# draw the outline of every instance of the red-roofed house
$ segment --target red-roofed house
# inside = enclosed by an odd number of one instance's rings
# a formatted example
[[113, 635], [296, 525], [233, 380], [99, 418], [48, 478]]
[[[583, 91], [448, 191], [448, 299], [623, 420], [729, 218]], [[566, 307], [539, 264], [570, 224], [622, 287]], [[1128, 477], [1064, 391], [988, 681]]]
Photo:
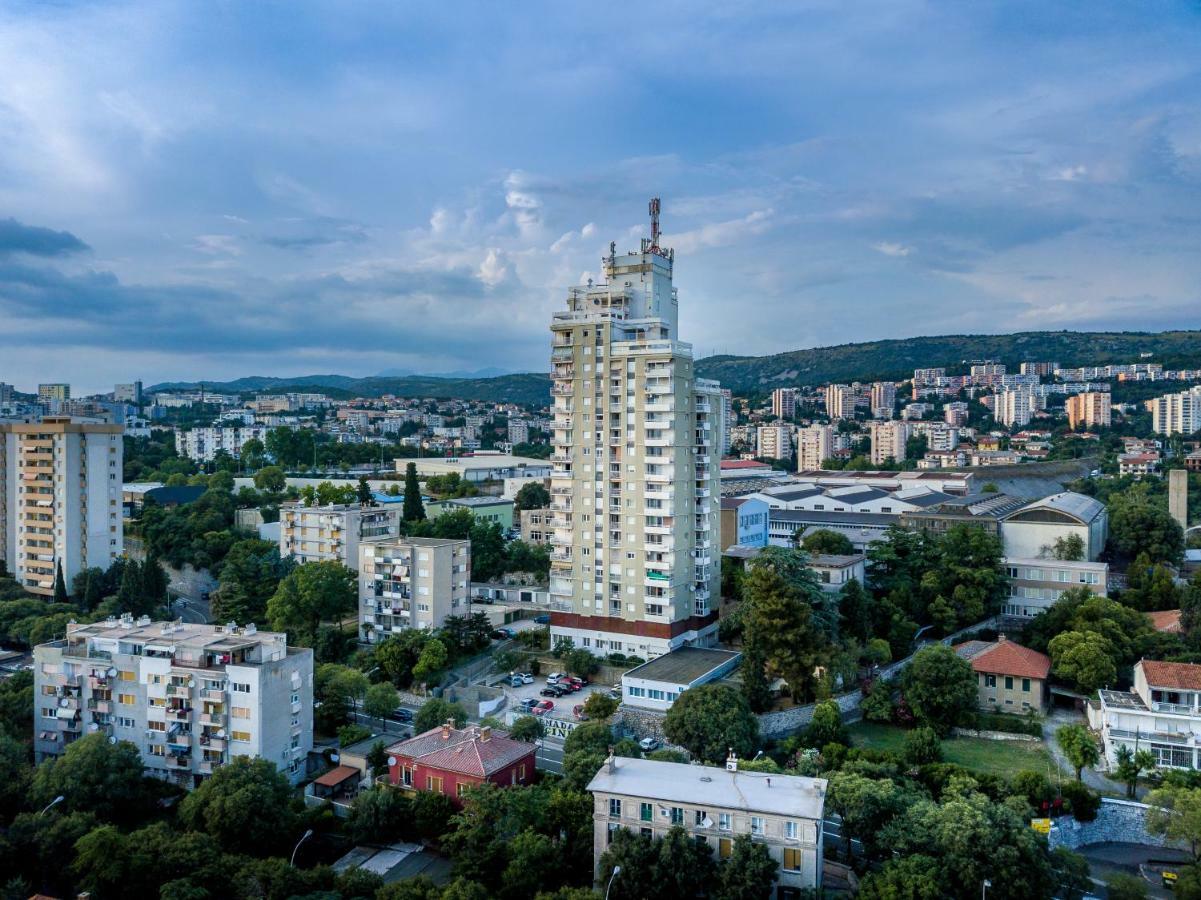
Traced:
[[1046, 681], [1052, 665], [1048, 656], [1020, 645], [1001, 635], [996, 642], [969, 641], [954, 647], [957, 654], [968, 661], [977, 675], [979, 704], [982, 709], [991, 710], [995, 708], [1007, 712], [1045, 711], [1047, 699]]
[[1156, 631], [1167, 633], [1182, 633], [1181, 616], [1183, 612], [1179, 609], [1171, 610], [1157, 611], [1145, 613]]
[[533, 744], [514, 740], [485, 726], [469, 726], [461, 730], [448, 723], [393, 745], [388, 750], [389, 778], [392, 784], [406, 790], [443, 793], [457, 803], [467, 789], [487, 782], [501, 786], [530, 784], [534, 780], [536, 748]]
[[1147, 660], [1140, 660], [1134, 667], [1132, 691], [1099, 690], [1100, 726], [1107, 758], [1114, 764], [1120, 747], [1125, 746], [1132, 750], [1145, 749], [1152, 753], [1159, 768], [1201, 769], [1201, 665]]

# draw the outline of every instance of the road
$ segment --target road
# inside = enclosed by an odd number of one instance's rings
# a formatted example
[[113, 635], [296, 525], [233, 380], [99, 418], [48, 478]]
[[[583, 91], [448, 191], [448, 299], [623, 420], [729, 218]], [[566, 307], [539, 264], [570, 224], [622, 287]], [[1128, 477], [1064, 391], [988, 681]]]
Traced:
[[540, 740], [536, 760], [536, 766], [538, 770], [562, 775], [563, 769], [563, 743], [548, 738]]
[[184, 623], [203, 624], [209, 623], [211, 616], [209, 602], [198, 599], [179, 597], [172, 604], [172, 610]]

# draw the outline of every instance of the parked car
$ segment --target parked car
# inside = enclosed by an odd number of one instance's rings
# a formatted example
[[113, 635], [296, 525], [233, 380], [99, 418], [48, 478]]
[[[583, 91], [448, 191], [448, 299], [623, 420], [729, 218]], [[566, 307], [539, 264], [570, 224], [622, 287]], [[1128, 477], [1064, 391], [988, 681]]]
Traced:
[[576, 683], [580, 684], [582, 686], [586, 686], [590, 683], [589, 679], [585, 676], [571, 676], [571, 680]]
[[493, 631], [491, 637], [496, 640], [505, 640], [515, 638], [515, 630], [508, 628], [498, 628]]
[[526, 673], [521, 673], [520, 677], [521, 677], [523, 684], [533, 684], [535, 680], [533, 674], [528, 672]]
[[390, 717], [393, 720], [402, 723], [411, 723], [413, 720], [413, 715], [412, 711], [404, 707], [397, 707], [392, 713]]
[[553, 672], [547, 675], [547, 685], [554, 685], [559, 683], [559, 682], [567, 677], [565, 673], [559, 672]]
[[515, 688], [523, 686], [524, 682], [521, 676], [517, 674], [511, 674], [508, 679], [510, 686]]
[[581, 721], [589, 721], [589, 716], [584, 712], [584, 708], [583, 704], [576, 704], [573, 708], [573, 715], [576, 720]]
[[534, 623], [541, 625], [546, 625], [550, 623], [550, 616], [547, 614], [540, 614], [534, 618]]
[[480, 604], [489, 605], [493, 605], [494, 601], [491, 597], [485, 596], [477, 596], [472, 598], [471, 602]]
[[582, 689], [582, 685], [577, 681], [570, 679], [559, 682], [559, 686], [565, 688], [572, 693], [580, 691]]
[[652, 737], [647, 737], [639, 741], [639, 746], [643, 752], [649, 752], [655, 750], [660, 746], [660, 742], [656, 739]]
[[528, 711], [533, 709], [537, 705], [538, 701], [533, 698], [525, 698], [521, 700], [520, 706]]
[[544, 715], [555, 707], [552, 700], [543, 700], [538, 702], [536, 706], [533, 707], [531, 711], [534, 715], [539, 716]]
[[619, 701], [622, 699], [622, 693], [620, 687], [611, 687], [608, 692], [608, 695], [611, 699]]
[[556, 687], [552, 685], [542, 689], [540, 692], [540, 696], [557, 698], [563, 695]]
[[551, 686], [551, 689], [555, 691], [557, 696], [560, 697], [567, 695], [572, 692], [565, 684], [561, 683], [557, 685]]

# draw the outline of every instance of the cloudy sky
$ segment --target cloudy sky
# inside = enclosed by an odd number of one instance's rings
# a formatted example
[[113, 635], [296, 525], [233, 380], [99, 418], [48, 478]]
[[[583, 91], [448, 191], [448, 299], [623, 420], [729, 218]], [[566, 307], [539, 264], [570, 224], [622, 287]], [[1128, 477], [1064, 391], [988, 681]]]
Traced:
[[1019, 330], [1201, 327], [1201, 14], [1197, 3], [948, 2], [668, 3], [355, 3], [283, 2], [9, 3], [0, 6], [0, 376], [27, 389], [38, 381], [71, 380], [82, 393], [126, 380], [219, 379], [244, 375], [545, 368], [549, 317], [567, 286], [595, 273], [609, 240], [631, 248], [645, 230], [647, 197], [663, 195], [665, 243], [676, 246], [683, 334], [700, 352], [761, 353], [890, 336]]

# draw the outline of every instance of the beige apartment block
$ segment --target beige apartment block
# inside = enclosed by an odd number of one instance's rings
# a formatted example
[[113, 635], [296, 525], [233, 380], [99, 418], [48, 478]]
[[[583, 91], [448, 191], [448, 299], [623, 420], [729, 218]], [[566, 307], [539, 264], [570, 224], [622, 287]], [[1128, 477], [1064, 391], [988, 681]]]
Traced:
[[792, 457], [794, 427], [786, 424], [775, 424], [757, 427], [758, 457], [782, 460]]
[[448, 616], [464, 616], [470, 613], [469, 585], [470, 579], [470, 541], [434, 538], [402, 538], [362, 543], [359, 549], [360, 635], [365, 642], [377, 643], [408, 628], [434, 629], [440, 627]]
[[34, 748], [37, 761], [63, 753], [73, 741], [94, 732], [135, 745], [149, 774], [189, 789], [238, 756], [268, 759], [295, 784], [304, 776], [307, 753], [312, 749], [313, 650], [288, 646], [286, 634], [259, 631], [253, 626], [185, 624], [124, 617], [85, 625], [68, 624], [65, 638], [34, 647]]
[[337, 560], [352, 569], [358, 568], [360, 543], [386, 540], [398, 536], [402, 511], [399, 503], [376, 507], [364, 507], [357, 504], [336, 504], [308, 507], [299, 501], [280, 505], [280, 556], [294, 556], [299, 563], [328, 560]]
[[773, 390], [771, 397], [771, 409], [774, 416], [781, 419], [791, 419], [795, 416], [796, 408], [797, 390], [793, 388], [778, 388]]
[[830, 425], [814, 424], [798, 429], [796, 434], [797, 448], [798, 472], [821, 470], [823, 462], [834, 455], [835, 443], [835, 427]]
[[28, 592], [52, 596], [57, 567], [61, 564], [67, 587], [77, 573], [88, 567], [108, 568], [123, 551], [122, 494], [123, 448], [121, 424], [78, 422], [69, 417], [45, 417], [39, 422], [0, 422], [0, 545], [9, 571]]
[[881, 465], [889, 461], [900, 462], [905, 459], [907, 441], [911, 433], [911, 426], [907, 423], [896, 421], [870, 422], [871, 446], [871, 460], [873, 465]]
[[553, 527], [553, 512], [548, 508], [519, 510], [519, 527], [521, 540], [530, 544], [549, 545]]
[[1066, 401], [1066, 411], [1070, 428], [1074, 430], [1081, 425], [1088, 427], [1108, 427], [1111, 423], [1111, 395], [1107, 392], [1088, 392], [1069, 396]]
[[694, 376], [692, 346], [677, 340], [678, 297], [672, 282], [674, 251], [658, 247], [657, 201], [650, 238], [643, 240], [640, 251], [618, 255], [613, 243], [604, 264], [604, 282], [569, 289], [567, 311], [556, 313], [552, 322], [553, 453], [550, 459], [553, 522], [551, 564], [551, 639], [565, 638], [600, 655], [616, 651], [649, 658], [687, 644], [710, 644], [716, 640], [720, 577], [717, 541], [722, 398], [718, 384]]

